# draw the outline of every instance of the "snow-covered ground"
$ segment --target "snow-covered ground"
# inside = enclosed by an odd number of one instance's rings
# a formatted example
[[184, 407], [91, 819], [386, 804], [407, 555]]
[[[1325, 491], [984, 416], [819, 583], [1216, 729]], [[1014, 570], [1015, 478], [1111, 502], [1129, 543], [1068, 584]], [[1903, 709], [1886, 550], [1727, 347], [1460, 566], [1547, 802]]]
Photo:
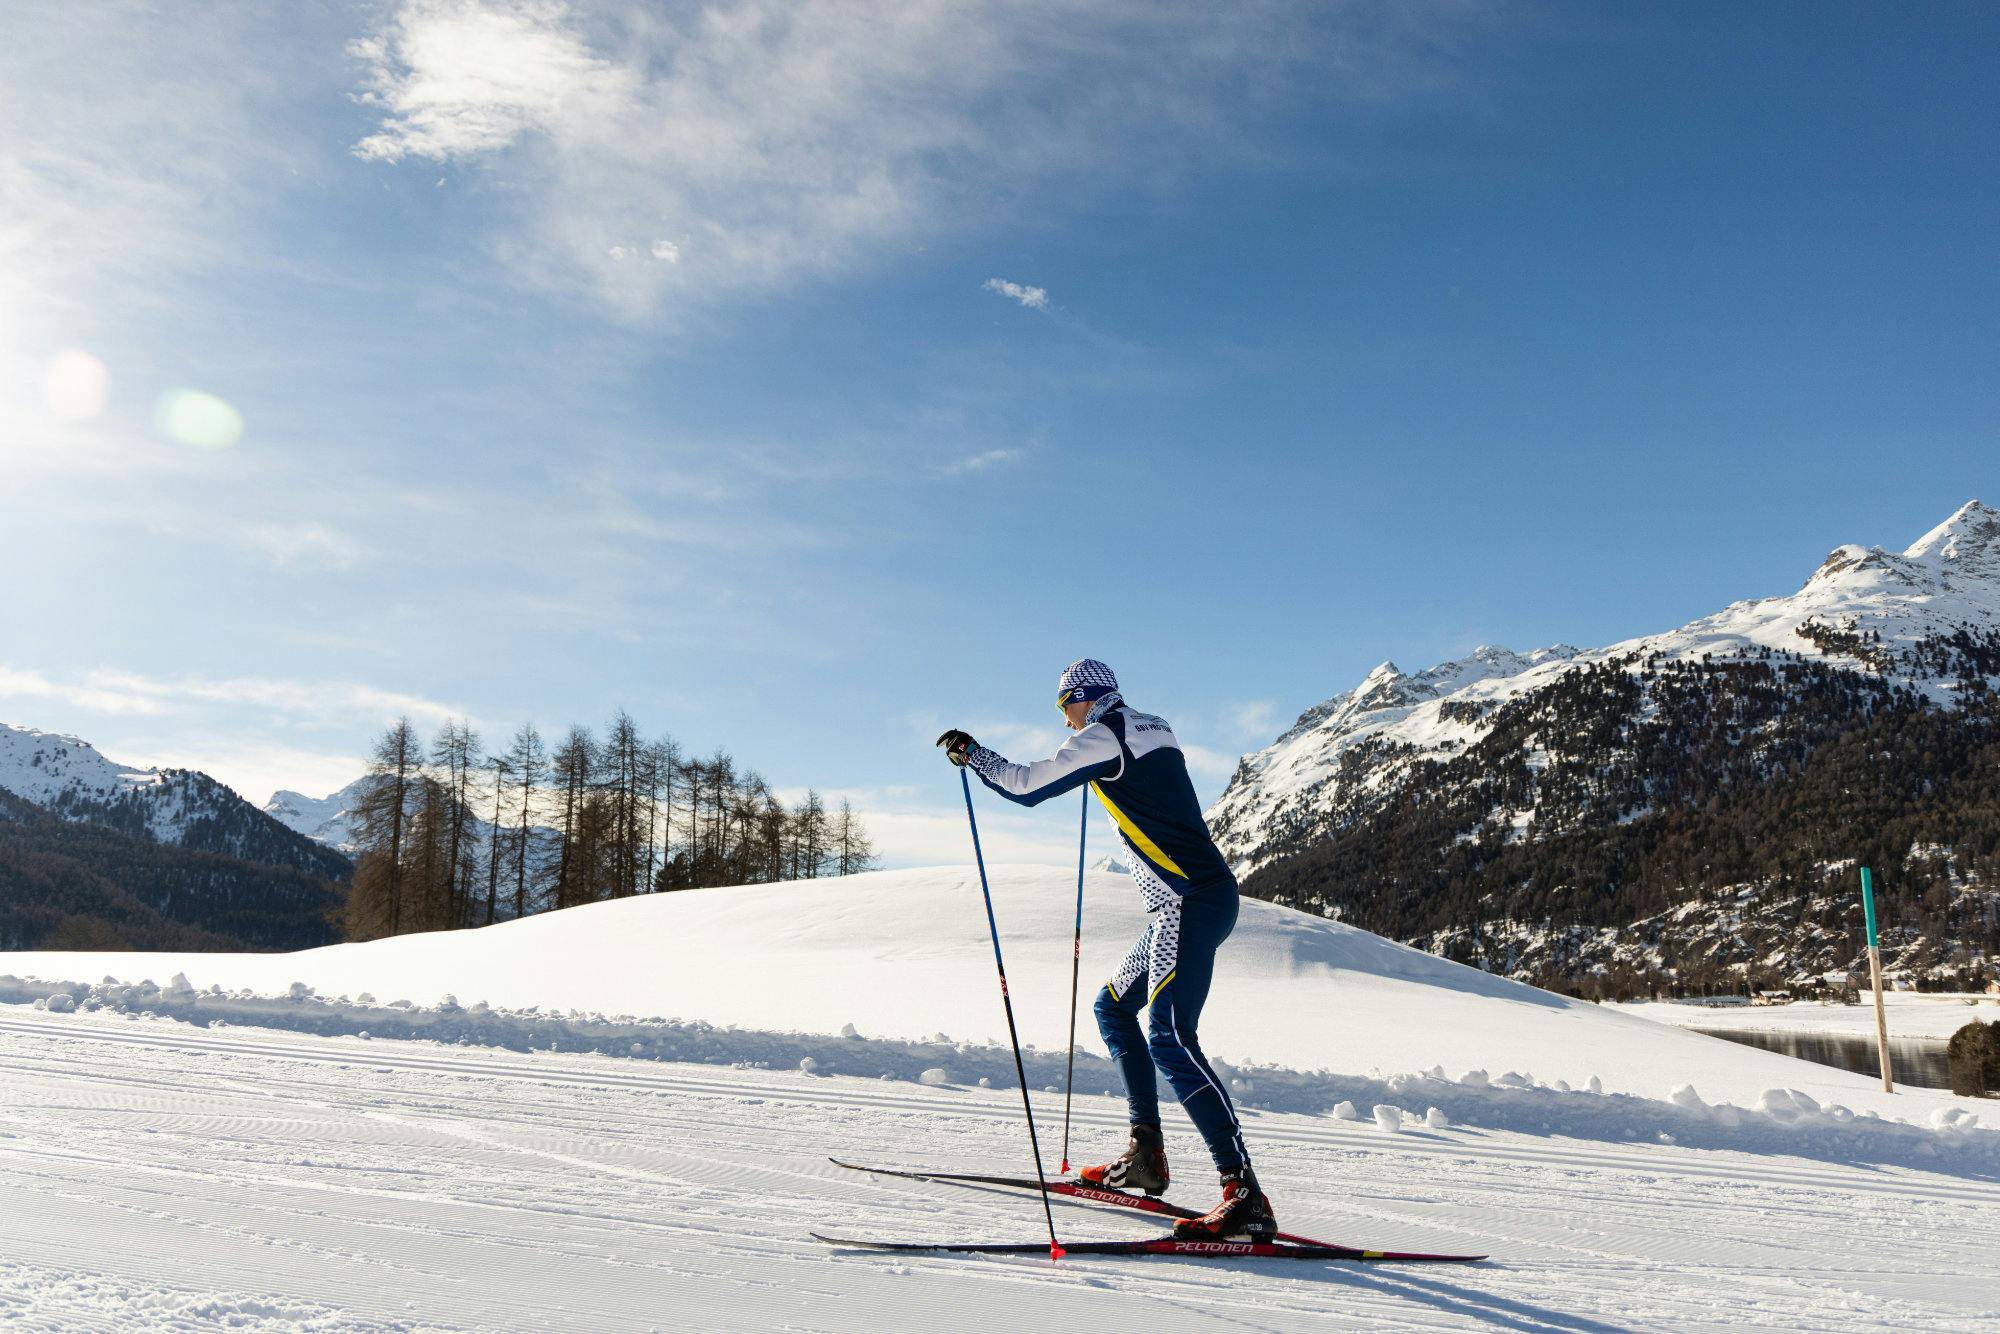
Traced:
[[[1247, 902], [1204, 1027], [1248, 1113], [1248, 1135], [1288, 1228], [1365, 1246], [1490, 1251], [1492, 1262], [1453, 1271], [1191, 1261], [979, 1260], [828, 1253], [806, 1231], [1033, 1240], [1041, 1220], [1032, 1198], [854, 1176], [824, 1157], [1022, 1171], [1027, 1160], [976, 882], [956, 869], [650, 897], [467, 932], [278, 956], [0, 955], [1, 993], [0, 1035], [0, 1313], [33, 1327], [618, 1328], [881, 1328], [936, 1324], [939, 1311], [978, 1312], [982, 1324], [1523, 1329], [1982, 1328], [2000, 1319], [2000, 1133], [1967, 1122], [1990, 1105], [1925, 1091], [1885, 1095], [1869, 1080], [1532, 991], [1319, 919]], [[1061, 1083], [1074, 872], [1004, 867], [995, 878], [1010, 975], [1038, 1089]], [[1093, 1033], [1078, 1062], [1078, 1154], [1102, 1154], [1122, 1141], [1122, 1104]], [[1139, 921], [1129, 885], [1099, 877], [1086, 916], [1086, 988], [1120, 955]], [[1191, 1132], [1169, 1113], [1177, 1197], [1203, 1203], [1214, 1188]], [[1070, 1238], [1149, 1236], [1151, 1219], [1069, 1207], [1058, 1218]], [[1061, 1098], [1035, 1094], [1052, 1160]]]
[[[844, 1174], [823, 1156], [1022, 1168], [1018, 1094], [804, 1074], [476, 1050], [9, 1010], [0, 1023], [0, 1314], [22, 1329], [303, 1328], [340, 1329], [931, 1329], [942, 1312], [975, 1313], [982, 1328], [1693, 1330], [1751, 1327], [1829, 1330], [1980, 1329], [2000, 1319], [2000, 1218], [1989, 1181], [1763, 1154], [1468, 1129], [1402, 1131], [1314, 1116], [1257, 1114], [1250, 1126], [1286, 1224], [1310, 1234], [1383, 1245], [1490, 1250], [1491, 1263], [1452, 1271], [1255, 1263], [975, 1260], [832, 1253], [806, 1239], [807, 1230], [1033, 1239], [1041, 1223], [1032, 1199]], [[1148, 1236], [1145, 1218], [1067, 1207], [1059, 1224], [1071, 1238]], [[1120, 1137], [1121, 1107], [1095, 1095], [1080, 1100], [1078, 1139], [1100, 1148]], [[1203, 1189], [1189, 1135], [1176, 1124], [1170, 1138], [1191, 1196]], [[1047, 1126], [1060, 1100], [1037, 1095]]]
[[[1827, 1004], [1811, 1001], [1765, 1006], [1735, 1005], [1723, 1006], [1665, 1002], [1636, 1002], [1613, 1007], [1625, 1013], [1679, 1027], [1714, 1031], [1788, 1033], [1875, 1038], [1876, 1020], [1872, 996], [1855, 1005]], [[1893, 992], [1884, 995], [1887, 1024], [1892, 1043], [1899, 1039], [1947, 1040], [1968, 1021], [2000, 1022], [2000, 997]]]

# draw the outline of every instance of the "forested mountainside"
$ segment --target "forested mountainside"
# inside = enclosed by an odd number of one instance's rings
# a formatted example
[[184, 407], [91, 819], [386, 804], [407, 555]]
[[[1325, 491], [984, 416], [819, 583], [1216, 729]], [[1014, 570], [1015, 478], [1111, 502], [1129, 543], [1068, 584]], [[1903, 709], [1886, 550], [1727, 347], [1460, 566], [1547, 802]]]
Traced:
[[278, 822], [208, 775], [185, 769], [138, 768], [114, 762], [77, 737], [0, 724], [0, 948], [176, 948], [284, 950], [316, 946], [337, 940], [336, 909], [344, 902], [353, 868], [346, 858]]
[[67, 789], [50, 800], [44, 808], [58, 817], [105, 826], [139, 839], [152, 840], [245, 863], [282, 867], [311, 876], [343, 880], [351, 875], [353, 865], [339, 852], [285, 826], [204, 773], [184, 770], [164, 770], [157, 785], [98, 797]]
[[87, 741], [71, 736], [0, 723], [0, 788], [61, 818], [105, 826], [134, 837], [254, 863], [287, 867], [313, 876], [346, 879], [352, 872], [346, 857], [274, 819], [207, 774], [187, 769], [141, 769], [109, 760]]
[[341, 881], [287, 866], [258, 864], [214, 852], [162, 843], [97, 822], [61, 818], [5, 790], [0, 790], [0, 949], [293, 950], [336, 942], [336, 914], [346, 892]]
[[1385, 664], [1355, 691], [1315, 707], [1269, 749], [1247, 758], [1210, 817], [1253, 894], [1326, 913], [1489, 969], [1585, 994], [1733, 990], [1752, 985], [1836, 986], [1861, 958], [1857, 865], [1879, 872], [1890, 966], [1930, 985], [1985, 978], [2000, 943], [2000, 515], [1974, 502], [1902, 554], [1840, 547], [1797, 595], [1738, 605], [1677, 631], [1585, 653], [1564, 647], [1524, 656], [1491, 649], [1411, 678]]

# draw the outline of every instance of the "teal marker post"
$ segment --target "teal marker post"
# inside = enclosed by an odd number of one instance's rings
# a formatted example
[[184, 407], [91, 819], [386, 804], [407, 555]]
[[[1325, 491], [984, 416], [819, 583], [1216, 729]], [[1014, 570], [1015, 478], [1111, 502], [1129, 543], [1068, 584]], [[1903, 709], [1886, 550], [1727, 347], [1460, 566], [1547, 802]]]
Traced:
[[1867, 943], [1868, 948], [1873, 951], [1879, 951], [1879, 941], [1873, 893], [1872, 874], [1869, 868], [1864, 867], [1860, 870], [1864, 909]]
[[1863, 866], [1860, 871], [1868, 951], [1876, 1013], [1880, 1071], [1885, 1092], [1894, 1092], [1889, 1051], [1878, 932], [1871, 870]]

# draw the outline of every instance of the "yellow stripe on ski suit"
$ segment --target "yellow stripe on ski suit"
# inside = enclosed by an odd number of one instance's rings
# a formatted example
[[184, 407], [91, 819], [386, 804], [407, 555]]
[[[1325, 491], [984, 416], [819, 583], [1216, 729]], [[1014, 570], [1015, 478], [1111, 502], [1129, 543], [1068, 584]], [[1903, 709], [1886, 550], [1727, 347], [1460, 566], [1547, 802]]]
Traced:
[[1184, 880], [1188, 878], [1185, 872], [1121, 810], [1106, 796], [1097, 782], [1093, 781], [1090, 785], [1107, 811], [1121, 830], [1131, 841], [1136, 849], [1158, 865]]

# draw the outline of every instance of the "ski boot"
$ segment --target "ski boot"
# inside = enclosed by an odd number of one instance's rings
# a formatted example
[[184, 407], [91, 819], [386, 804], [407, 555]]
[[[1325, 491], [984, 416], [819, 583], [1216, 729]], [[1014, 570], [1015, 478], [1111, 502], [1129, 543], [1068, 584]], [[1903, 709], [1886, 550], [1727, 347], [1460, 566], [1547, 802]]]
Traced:
[[1238, 1170], [1221, 1173], [1222, 1203], [1203, 1217], [1179, 1220], [1174, 1227], [1174, 1238], [1185, 1240], [1217, 1240], [1267, 1242], [1274, 1240], [1277, 1229], [1275, 1217], [1269, 1201], [1259, 1187], [1251, 1168], [1247, 1164]]
[[1153, 1125], [1132, 1125], [1127, 1150], [1118, 1158], [1105, 1164], [1081, 1168], [1079, 1178], [1090, 1184], [1131, 1193], [1142, 1193], [1157, 1197], [1165, 1192], [1171, 1180], [1160, 1127]]

